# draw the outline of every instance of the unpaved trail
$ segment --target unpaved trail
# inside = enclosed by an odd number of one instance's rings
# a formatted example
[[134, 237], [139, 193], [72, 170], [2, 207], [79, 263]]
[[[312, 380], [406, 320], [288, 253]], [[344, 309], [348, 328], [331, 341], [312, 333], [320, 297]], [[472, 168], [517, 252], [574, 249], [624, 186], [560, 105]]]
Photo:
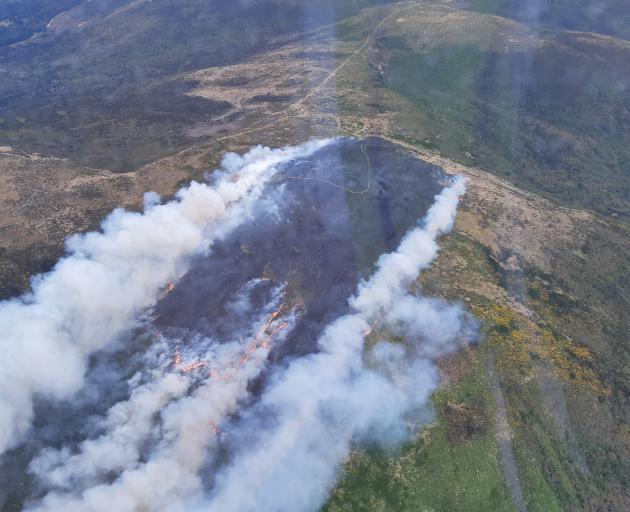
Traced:
[[496, 431], [497, 442], [499, 446], [502, 469], [513, 501], [518, 512], [527, 512], [527, 506], [523, 495], [518, 473], [518, 469], [514, 454], [510, 428], [509, 426], [504, 396], [495, 369], [494, 357], [490, 352], [486, 358], [486, 363], [485, 367], [495, 405]]
[[[378, 30], [394, 16], [418, 4], [412, 4], [401, 9], [393, 8], [391, 12], [381, 20], [367, 36], [359, 46], [305, 95], [289, 105], [286, 109], [270, 115], [262, 119], [251, 124], [238, 134], [241, 134], [257, 127], [274, 118], [281, 119], [288, 116], [291, 112], [299, 108], [307, 100], [320, 90], [342, 70], [348, 63], [362, 52], [372, 39]], [[226, 136], [223, 140], [231, 137]]]
[[[345, 59], [329, 73], [307, 93], [303, 96], [287, 106], [286, 108], [270, 114], [242, 128], [224, 136], [208, 141], [209, 144], [216, 144], [242, 136], [258, 129], [264, 128], [270, 124], [288, 118], [292, 113], [299, 114], [299, 109], [304, 103], [308, 99], [318, 92], [344, 68], [351, 61], [362, 53], [379, 29], [394, 17], [412, 8], [422, 4], [425, 2], [415, 2], [410, 4], [404, 4], [400, 6], [393, 6], [391, 10], [372, 30], [355, 50], [350, 53]], [[187, 153], [202, 146], [202, 144], [197, 144], [188, 147], [170, 157], [176, 157], [182, 154]]]
[[377, 31], [395, 15], [399, 15], [405, 11], [422, 3], [421, 2], [408, 5], [401, 9], [393, 8], [391, 12], [379, 22], [367, 36], [360, 46], [358, 47], [316, 86], [304, 96], [289, 106], [283, 113], [285, 115], [291, 110], [301, 105], [310, 97], [314, 94], [331, 80], [336, 77], [339, 72], [355, 57], [361, 54], [361, 53], [373, 38]]
[[330, 186], [344, 191], [350, 194], [361, 195], [368, 193], [370, 190], [372, 182], [372, 168], [370, 160], [364, 144], [361, 144], [360, 149], [366, 159], [367, 171], [367, 183], [365, 188], [360, 190], [354, 190], [338, 184], [326, 179], [312, 177], [294, 176], [278, 174], [276, 178], [272, 179], [271, 182], [282, 182], [286, 180], [291, 180], [312, 181], [324, 183]]

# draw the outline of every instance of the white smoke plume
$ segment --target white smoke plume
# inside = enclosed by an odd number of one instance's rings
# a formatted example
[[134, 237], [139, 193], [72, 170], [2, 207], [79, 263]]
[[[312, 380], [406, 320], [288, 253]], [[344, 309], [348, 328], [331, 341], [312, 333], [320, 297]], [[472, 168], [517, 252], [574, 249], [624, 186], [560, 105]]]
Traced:
[[[353, 442], [364, 440], [388, 444], [399, 442], [409, 435], [408, 421], [417, 421], [417, 411], [424, 406], [440, 381], [434, 359], [453, 350], [467, 337], [468, 319], [460, 306], [409, 294], [409, 288], [421, 270], [428, 267], [438, 252], [437, 237], [451, 229], [459, 198], [465, 191], [464, 179], [457, 179], [437, 196], [422, 225], [407, 233], [397, 251], [380, 257], [373, 278], [360, 283], [356, 296], [350, 300], [351, 312], [329, 325], [318, 341], [319, 352], [293, 361], [286, 369], [276, 373], [255, 405], [241, 410], [237, 421], [228, 420], [248, 394], [248, 384], [261, 373], [270, 348], [254, 332], [276, 333], [278, 343], [290, 331], [298, 312], [269, 313], [278, 303], [273, 301], [252, 326], [233, 343], [218, 345], [208, 342], [203, 349], [204, 365], [198, 373], [173, 372], [173, 367], [147, 364], [154, 369], [140, 381], [131, 379], [129, 400], [114, 405], [102, 420], [102, 435], [81, 443], [77, 449], [45, 450], [30, 467], [50, 492], [27, 510], [41, 512], [178, 511], [285, 512], [318, 510], [325, 501]], [[224, 421], [226, 430], [224, 440], [230, 450], [230, 462], [215, 474], [214, 488], [207, 496], [208, 481], [203, 481], [204, 470], [214, 463], [218, 448], [217, 431]], [[380, 341], [366, 352], [365, 335], [372, 329], [407, 338], [405, 344]], [[246, 296], [233, 301], [236, 309], [247, 308]]]
[[[215, 240], [247, 218], [252, 203], [260, 195], [262, 187], [277, 165], [292, 159], [310, 155], [329, 141], [314, 141], [298, 147], [278, 149], [256, 147], [243, 156], [229, 154], [223, 159], [221, 177], [214, 186], [194, 182], [178, 192], [175, 200], [159, 206], [154, 195], [146, 195], [144, 214], [116, 210], [103, 222], [101, 231], [74, 236], [67, 240], [67, 256], [60, 260], [51, 272], [33, 278], [32, 292], [19, 298], [0, 303], [0, 449], [0, 454], [19, 443], [30, 427], [35, 396], [57, 399], [68, 398], [82, 386], [88, 357], [117, 339], [122, 332], [132, 327], [138, 315], [152, 305], [165, 285], [183, 271], [190, 256], [208, 250]], [[178, 393], [179, 385], [175, 380], [162, 383], [169, 388], [166, 394]]]
[[[405, 434], [404, 419], [425, 403], [438, 384], [438, 372], [432, 359], [455, 349], [459, 338], [467, 329], [466, 317], [460, 307], [433, 300], [415, 297], [409, 294], [409, 286], [421, 270], [429, 265], [438, 252], [436, 237], [452, 228], [459, 197], [465, 192], [465, 181], [460, 178], [437, 196], [422, 225], [408, 233], [396, 251], [381, 257], [373, 278], [360, 284], [357, 295], [350, 300], [354, 312], [340, 318], [327, 327], [318, 343], [320, 351], [311, 356], [297, 360], [278, 376], [240, 426], [234, 460], [217, 477], [216, 486], [209, 499], [199, 510], [214, 512], [286, 512], [318, 510], [323, 504], [353, 441], [363, 438], [388, 442], [401, 440]], [[374, 321], [392, 333], [405, 335], [409, 342], [407, 347], [381, 342], [364, 355], [364, 337]], [[248, 432], [256, 432], [246, 444], [240, 439]]]
[[[254, 325], [238, 340], [225, 344], [207, 343], [201, 370], [190, 375], [174, 375], [169, 367], [155, 371], [160, 375], [142, 386], [130, 381], [133, 391], [129, 399], [112, 407], [104, 421], [105, 433], [96, 439], [83, 442], [78, 452], [71, 455], [67, 449], [46, 451], [32, 463], [31, 469], [50, 488], [54, 488], [34, 510], [41, 511], [93, 511], [180, 510], [181, 505], [189, 496], [200, 492], [203, 484], [198, 473], [215, 447], [221, 421], [236, 410], [239, 400], [247, 397], [247, 384], [261, 372], [271, 347], [264, 338], [279, 344], [295, 324], [299, 313], [278, 308], [280, 293], [275, 298]], [[140, 461], [140, 449], [152, 433], [156, 438], [147, 462]], [[108, 479], [109, 473], [125, 469], [112, 484]]]

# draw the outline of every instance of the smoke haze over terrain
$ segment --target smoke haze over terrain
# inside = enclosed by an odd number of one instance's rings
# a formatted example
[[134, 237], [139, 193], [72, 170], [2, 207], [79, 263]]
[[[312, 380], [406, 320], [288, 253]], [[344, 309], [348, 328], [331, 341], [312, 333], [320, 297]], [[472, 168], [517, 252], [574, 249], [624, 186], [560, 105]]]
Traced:
[[[246, 413], [233, 442], [237, 457], [217, 478], [217, 485], [207, 510], [271, 511], [318, 510], [324, 503], [342, 462], [347, 458], [352, 441], [363, 439], [385, 445], [402, 441], [408, 435], [404, 420], [413, 421], [413, 412], [426, 405], [428, 398], [438, 385], [438, 372], [432, 360], [455, 349], [458, 337], [465, 339], [469, 329], [461, 307], [410, 295], [407, 288], [422, 269], [428, 266], [437, 253], [436, 237], [452, 227], [459, 197], [464, 191], [464, 181], [459, 179], [437, 197], [423, 224], [407, 234], [396, 251], [382, 256], [372, 277], [360, 284], [358, 292], [351, 301], [353, 313], [340, 318], [326, 328], [318, 343], [320, 352], [296, 361], [277, 376], [252, 411]], [[372, 322], [384, 326], [393, 334], [402, 336], [410, 341], [410, 347], [379, 341], [364, 357], [364, 339]]]
[[[215, 187], [194, 183], [178, 192], [176, 201], [157, 206], [150, 195], [144, 215], [117, 210], [104, 221], [102, 231], [71, 237], [67, 242], [68, 256], [61, 260], [50, 273], [34, 278], [32, 293], [0, 304], [0, 323], [5, 327], [0, 334], [0, 454], [21, 438], [28, 429], [32, 415], [32, 398], [36, 393], [55, 398], [66, 398], [81, 387], [87, 358], [92, 353], [103, 348], [124, 330], [132, 327], [136, 315], [154, 302], [159, 290], [185, 269], [186, 259], [194, 253], [207, 251], [214, 240], [246, 218], [248, 210], [274, 166], [289, 159], [310, 154], [326, 142], [319, 142], [292, 149], [274, 150], [258, 147], [243, 156], [227, 155], [223, 162], [226, 175]], [[242, 199], [247, 199], [243, 204], [233, 204]]]
[[[398, 196], [401, 210], [384, 209], [394, 167], [424, 164], [379, 141], [319, 140], [279, 150], [257, 147], [242, 156], [228, 154], [209, 184], [194, 183], [179, 192], [175, 200], [161, 205], [156, 195], [146, 194], [144, 213], [116, 211], [104, 222], [102, 232], [76, 236], [68, 241], [68, 255], [48, 274], [35, 278], [31, 295], [4, 302], [0, 309], [9, 324], [29, 327], [3, 333], [3, 349], [17, 364], [2, 369], [2, 377], [13, 387], [3, 386], [4, 449], [36, 444], [28, 470], [36, 485], [27, 509], [40, 511], [171, 510], [315, 510], [322, 505], [353, 443], [375, 443], [391, 449], [417, 431], [427, 416], [427, 399], [440, 383], [434, 360], [473, 338], [475, 326], [460, 306], [411, 294], [408, 287], [437, 254], [437, 236], [450, 230], [465, 181], [448, 179], [425, 167], [424, 192], [408, 191], [408, 198], [428, 207], [422, 225], [412, 226], [395, 250], [379, 257], [372, 277], [357, 282], [355, 269], [332, 301], [332, 288], [320, 288], [329, 301], [291, 299], [291, 283], [262, 275], [250, 258], [266, 253], [242, 247], [262, 245], [287, 231], [286, 223], [300, 222], [293, 244], [302, 239], [318, 244], [305, 230], [313, 230], [338, 249], [341, 265], [355, 265], [335, 237], [347, 237], [352, 210], [342, 215], [339, 208], [347, 208], [346, 186], [367, 193], [365, 201], [374, 201], [390, 245], [412, 223], [405, 193]], [[68, 443], [63, 408], [53, 414], [55, 400], [72, 402], [78, 390], [83, 390], [72, 409], [90, 411], [86, 424], [73, 426], [79, 441]], [[205, 276], [216, 281], [207, 291], [215, 296], [217, 312], [201, 323], [189, 315], [203, 300]], [[34, 402], [50, 403], [50, 426], [29, 438]], [[321, 200], [329, 203], [320, 224], [307, 218]], [[290, 484], [282, 500], [273, 482]], [[48, 347], [40, 363], [29, 353]], [[113, 385], [119, 376], [126, 375], [126, 390]], [[446, 184], [429, 209], [433, 192], [440, 189], [437, 179]], [[387, 342], [389, 335], [408, 339], [406, 344]], [[275, 178], [288, 181], [275, 189], [267, 184]], [[123, 357], [129, 369], [121, 373], [116, 361]], [[358, 181], [368, 165], [367, 188]], [[92, 408], [94, 400], [110, 404], [106, 409]], [[286, 260], [289, 270], [307, 264]], [[364, 352], [365, 336], [377, 336]], [[334, 185], [344, 173], [345, 187]], [[221, 267], [227, 275], [212, 274]]]
[[0, 511], [193, 511], [227, 512], [495, 511], [541, 512], [630, 511], [629, 367], [630, 245], [630, 1], [621, 0], [0, 0]]

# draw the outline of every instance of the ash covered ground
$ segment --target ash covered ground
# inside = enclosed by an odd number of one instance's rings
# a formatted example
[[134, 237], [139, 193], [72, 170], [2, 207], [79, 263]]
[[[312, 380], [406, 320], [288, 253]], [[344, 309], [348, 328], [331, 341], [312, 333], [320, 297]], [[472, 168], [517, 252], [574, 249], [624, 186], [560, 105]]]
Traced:
[[290, 162], [280, 167], [251, 220], [241, 226], [225, 240], [216, 245], [209, 256], [196, 259], [174, 290], [155, 307], [155, 325], [175, 335], [183, 329], [219, 337], [229, 337], [234, 327], [229, 308], [236, 293], [254, 278], [266, 278], [275, 284], [285, 283], [304, 305], [304, 314], [299, 326], [274, 356], [279, 359], [283, 354], [302, 355], [313, 350], [315, 340], [324, 326], [346, 311], [348, 298], [355, 292], [359, 279], [369, 277], [380, 254], [394, 250], [403, 235], [422, 218], [443, 186], [446, 177], [437, 166], [425, 163], [400, 147], [380, 139], [345, 139], [324, 148], [311, 157]]
[[[337, 139], [311, 155], [281, 163], [245, 222], [216, 242], [207, 254], [194, 257], [187, 265], [188, 270], [172, 283], [165, 284], [160, 298], [133, 328], [119, 337], [115, 344], [91, 356], [85, 384], [72, 399], [59, 402], [36, 397], [33, 425], [25, 441], [5, 454], [0, 465], [0, 500], [3, 510], [17, 510], [49, 493], [52, 483], [43, 484], [37, 460], [56, 451], [57, 462], [43, 463], [51, 474], [89, 442], [108, 432], [104, 420], [113, 405], [132, 400], [133, 390], [155, 378], [151, 372], [192, 374], [196, 380], [182, 395], [194, 395], [208, 376], [221, 379], [221, 361], [228, 359], [232, 369], [251, 364], [259, 348], [269, 349], [267, 366], [249, 376], [246, 385], [250, 392], [238, 407], [257, 401], [276, 369], [318, 349], [317, 341], [326, 327], [349, 311], [348, 300], [356, 291], [360, 281], [370, 276], [380, 255], [395, 250], [404, 234], [421, 220], [449, 180], [439, 167], [420, 161], [414, 154], [381, 139]], [[80, 470], [57, 487], [68, 489], [68, 480], [78, 489], [87, 488], [99, 479], [113, 483], [121, 472], [114, 467], [85, 479]], [[200, 469], [207, 486], [212, 482], [214, 469], [229, 460], [229, 452], [218, 447], [216, 457]], [[149, 451], [161, 442], [154, 432], [136, 446], [140, 463], [144, 460], [144, 450]], [[222, 345], [229, 346], [235, 339], [248, 341], [226, 359], [219, 352]], [[238, 426], [239, 407], [227, 411], [227, 417]], [[218, 421], [210, 426], [219, 436], [226, 435]]]

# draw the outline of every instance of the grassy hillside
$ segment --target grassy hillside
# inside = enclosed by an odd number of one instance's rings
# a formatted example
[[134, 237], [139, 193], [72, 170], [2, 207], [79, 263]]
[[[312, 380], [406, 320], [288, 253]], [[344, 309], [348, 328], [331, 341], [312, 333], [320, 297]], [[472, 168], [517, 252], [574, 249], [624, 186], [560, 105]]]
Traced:
[[182, 97], [187, 85], [169, 83], [178, 74], [204, 68], [232, 64], [277, 46], [275, 39], [284, 36], [289, 38], [345, 18], [372, 4], [387, 3], [382, 0], [347, 0], [325, 3], [315, 9], [309, 2], [264, 0], [255, 2], [237, 2], [230, 0], [198, 0], [137, 2], [112, 0], [99, 7], [99, 3], [82, 5], [65, 23], [65, 29], [47, 35], [30, 44], [0, 48], [0, 67], [3, 71], [0, 83], [0, 141], [28, 152], [38, 152], [50, 156], [67, 157], [83, 165], [119, 170], [135, 169], [148, 162], [182, 149], [192, 142], [184, 131], [197, 122], [210, 121], [226, 111], [228, 103]]
[[594, 210], [607, 215], [630, 217], [630, 66], [630, 43], [597, 35], [555, 31], [536, 32], [527, 27], [504, 19], [441, 7], [409, 9], [399, 20], [386, 25], [378, 35], [363, 75], [351, 87], [364, 92], [368, 80], [376, 103], [387, 90], [410, 104], [402, 115], [395, 116], [402, 129], [393, 135], [437, 150], [444, 155], [509, 178], [515, 184], [572, 206]]
[[482, 357], [477, 354], [463, 374], [447, 388], [435, 394], [433, 404], [437, 415], [436, 422], [428, 427], [416, 440], [403, 448], [401, 453], [392, 454], [376, 450], [362, 450], [354, 452], [345, 470], [344, 475], [324, 510], [331, 512], [349, 511], [360, 512], [443, 510], [469, 512], [500, 511], [510, 512], [514, 510], [501, 470], [492, 421], [492, 404], [488, 387], [484, 374]]
[[630, 13], [627, 2], [623, 0], [599, 0], [595, 3], [591, 0], [534, 0], [525, 2], [518, 0], [468, 0], [461, 3], [468, 8], [511, 18], [531, 24], [573, 30], [597, 32], [623, 38], [630, 39]]
[[[156, 188], [167, 196], [185, 179], [213, 167], [224, 150], [241, 150], [258, 143], [277, 145], [295, 143], [315, 134], [381, 135], [421, 150], [431, 150], [438, 163], [469, 174], [473, 179], [454, 234], [441, 241], [441, 257], [419, 282], [427, 294], [460, 301], [483, 322], [481, 341], [461, 356], [444, 361], [445, 387], [433, 398], [433, 417], [423, 432], [395, 454], [358, 446], [326, 506], [328, 511], [515, 510], [502, 463], [496, 392], [502, 393], [522, 493], [530, 511], [621, 511], [630, 508], [628, 418], [630, 303], [630, 45], [626, 1], [587, 2], [582, 0], [428, 2], [369, 7], [384, 2], [358, 0], [312, 3], [301, 0], [247, 2], [187, 0], [176, 2], [153, 0], [112, 16], [115, 1], [80, 10], [73, 21], [86, 20], [80, 31], [76, 26], [12, 48], [0, 47], [0, 146], [64, 157], [84, 165], [119, 170], [143, 168], [137, 173], [111, 175], [68, 162], [11, 153], [3, 157], [5, 188], [16, 198], [3, 204], [6, 219], [19, 219], [1, 230], [0, 260], [5, 263], [4, 275], [22, 275], [1, 284], [7, 293], [17, 293], [31, 270], [45, 270], [61, 250], [64, 234], [94, 226], [107, 210], [118, 204], [139, 206], [143, 189]], [[187, 133], [192, 125], [222, 130], [193, 138]], [[37, 230], [46, 231], [45, 245], [35, 245]], [[88, 184], [72, 187], [79, 175]], [[187, 153], [157, 160], [189, 147]]]
[[[354, 452], [325, 510], [329, 511], [516, 510], [507, 487], [498, 446], [501, 435], [497, 430], [497, 405], [492, 397], [493, 387], [498, 385], [503, 395], [520, 485], [528, 511], [625, 510], [630, 501], [627, 485], [629, 445], [623, 434], [628, 414], [623, 390], [629, 386], [621, 368], [629, 365], [623, 335], [609, 333], [605, 324], [593, 321], [594, 297], [571, 300], [558, 284], [559, 275], [546, 282], [532, 269], [515, 277], [500, 264], [489, 248], [466, 234], [468, 227], [463, 226], [441, 241], [442, 252], [435, 266], [420, 278], [424, 293], [462, 301], [483, 323], [480, 342], [463, 353], [442, 362], [446, 386], [433, 397], [435, 420], [398, 454], [362, 448]], [[528, 289], [522, 304], [531, 311], [527, 314], [508, 299], [515, 278]], [[621, 316], [628, 305], [625, 301], [618, 303], [602, 301], [603, 315]], [[582, 275], [571, 286], [592, 288], [597, 276]], [[568, 254], [556, 262], [566, 266], [566, 272], [576, 272]], [[498, 227], [494, 218], [485, 228], [491, 232]], [[617, 241], [613, 247], [621, 250], [627, 242]], [[490, 372], [496, 372], [498, 382], [493, 382]], [[484, 221], [473, 211], [475, 222]]]
[[1, 0], [0, 5], [0, 47], [8, 45], [27, 39], [37, 32], [44, 31], [49, 21], [56, 15], [79, 4], [81, 0]]

